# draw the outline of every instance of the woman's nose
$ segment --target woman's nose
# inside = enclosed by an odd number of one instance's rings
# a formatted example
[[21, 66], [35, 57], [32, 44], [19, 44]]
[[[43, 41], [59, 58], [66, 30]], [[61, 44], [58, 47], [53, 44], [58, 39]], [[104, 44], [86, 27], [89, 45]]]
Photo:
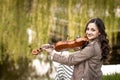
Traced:
[[85, 32], [88, 34], [90, 34], [92, 32], [88, 30], [88, 31]]

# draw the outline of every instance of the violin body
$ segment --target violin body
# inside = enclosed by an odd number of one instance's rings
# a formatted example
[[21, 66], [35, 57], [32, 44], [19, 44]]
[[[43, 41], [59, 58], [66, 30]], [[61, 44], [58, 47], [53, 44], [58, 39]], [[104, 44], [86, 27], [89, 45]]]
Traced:
[[88, 40], [88, 38], [86, 37], [82, 37], [84, 38], [78, 38], [71, 41], [60, 41], [55, 44], [54, 47], [56, 51], [60, 51], [64, 49], [70, 49], [71, 47], [71, 49], [76, 47], [80, 47], [84, 45]]

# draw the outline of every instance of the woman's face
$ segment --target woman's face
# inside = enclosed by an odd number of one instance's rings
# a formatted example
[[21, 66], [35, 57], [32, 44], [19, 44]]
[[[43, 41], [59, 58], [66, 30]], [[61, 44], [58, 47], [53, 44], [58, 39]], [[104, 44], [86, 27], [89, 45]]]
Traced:
[[100, 36], [100, 33], [95, 23], [89, 23], [86, 30], [86, 35], [90, 41], [91, 40], [92, 40], [98, 37], [99, 34]]

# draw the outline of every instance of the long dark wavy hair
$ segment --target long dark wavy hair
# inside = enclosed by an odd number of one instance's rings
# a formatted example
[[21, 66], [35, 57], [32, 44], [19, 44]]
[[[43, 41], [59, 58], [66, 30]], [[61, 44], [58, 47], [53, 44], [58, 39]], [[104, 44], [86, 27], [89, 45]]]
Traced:
[[110, 57], [110, 51], [111, 49], [109, 44], [109, 40], [107, 38], [107, 33], [105, 31], [105, 26], [103, 21], [99, 18], [94, 18], [89, 21], [88, 22], [86, 25], [85, 32], [89, 23], [95, 23], [100, 33], [100, 36], [99, 34], [98, 39], [101, 45], [102, 52], [101, 56], [102, 55], [101, 61], [102, 59], [105, 63], [108, 62], [108, 61]]

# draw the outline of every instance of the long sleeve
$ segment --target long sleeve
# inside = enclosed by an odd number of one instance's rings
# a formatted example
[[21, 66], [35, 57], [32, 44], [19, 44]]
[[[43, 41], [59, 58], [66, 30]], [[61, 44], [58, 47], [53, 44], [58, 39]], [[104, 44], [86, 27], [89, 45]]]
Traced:
[[77, 51], [72, 54], [68, 56], [66, 56], [59, 54], [54, 54], [53, 56], [53, 60], [60, 63], [68, 65], [75, 65], [82, 62], [83, 61], [84, 61], [92, 57], [92, 55], [93, 57], [95, 53], [94, 46], [93, 45], [89, 45], [87, 46], [83, 49], [79, 51]]

